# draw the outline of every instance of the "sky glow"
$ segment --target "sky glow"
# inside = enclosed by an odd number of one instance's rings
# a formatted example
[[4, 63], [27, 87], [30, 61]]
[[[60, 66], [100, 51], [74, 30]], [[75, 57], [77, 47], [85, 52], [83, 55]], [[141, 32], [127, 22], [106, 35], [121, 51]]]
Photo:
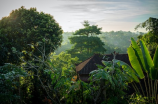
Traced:
[[[9, 14], [12, 10], [17, 9], [23, 6], [28, 9], [32, 7], [36, 7], [37, 11], [41, 12], [42, 11], [45, 13], [51, 14], [59, 24], [65, 32], [71, 32], [76, 30], [80, 28], [83, 28], [82, 23], [85, 19], [89, 21], [91, 25], [98, 25], [98, 27], [102, 27], [102, 31], [120, 31], [118, 30], [127, 31], [131, 31], [133, 32], [136, 25], [143, 22], [149, 18], [150, 17], [158, 18], [158, 0], [0, 0], [0, 19], [3, 17], [8, 16]], [[145, 32], [145, 30], [144, 29], [140, 29], [137, 31], [141, 31]]]

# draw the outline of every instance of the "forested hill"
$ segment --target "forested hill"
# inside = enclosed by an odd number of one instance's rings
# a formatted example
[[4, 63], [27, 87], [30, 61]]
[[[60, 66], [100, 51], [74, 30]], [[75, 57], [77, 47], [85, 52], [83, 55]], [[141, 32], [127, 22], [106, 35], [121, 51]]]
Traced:
[[[136, 32], [136, 33], [128, 31], [112, 31], [108, 32], [101, 32], [103, 33], [97, 36], [98, 37], [100, 38], [102, 42], [104, 42], [105, 45], [104, 46], [107, 51], [104, 53], [108, 53], [107, 54], [112, 52], [115, 51], [121, 53], [127, 53], [127, 47], [129, 47], [129, 46], [131, 42], [130, 43], [130, 38], [132, 37], [136, 40], [138, 39], [136, 38], [140, 35], [141, 35], [145, 34], [141, 32]], [[70, 32], [64, 32], [63, 35], [63, 41], [61, 47], [60, 47], [57, 49], [56, 49], [55, 53], [58, 54], [63, 51], [67, 52], [65, 51], [68, 50], [72, 48], [73, 44], [70, 44], [69, 36], [70, 37], [74, 36], [72, 34], [74, 33]]]

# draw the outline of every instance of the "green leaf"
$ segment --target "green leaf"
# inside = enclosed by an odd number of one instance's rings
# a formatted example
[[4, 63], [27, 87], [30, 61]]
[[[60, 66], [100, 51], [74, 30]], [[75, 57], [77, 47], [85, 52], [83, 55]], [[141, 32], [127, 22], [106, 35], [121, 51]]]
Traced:
[[102, 63], [106, 66], [111, 66], [112, 65], [112, 61], [102, 61]]
[[[122, 70], [127, 70], [125, 71], [129, 73], [125, 73], [130, 75], [128, 76], [132, 77], [130, 78], [131, 80], [132, 82], [134, 78], [134, 81], [139, 82], [139, 80], [137, 76], [135, 74], [134, 70], [126, 63], [120, 60], [116, 60], [115, 58], [115, 62], [120, 64], [120, 66], [124, 69]], [[132, 78], [133, 79], [131, 79], [131, 78]]]
[[154, 55], [153, 62], [154, 65], [151, 71], [152, 79], [158, 79], [158, 45]]
[[151, 68], [154, 66], [153, 63], [152, 59], [147, 48], [142, 40], [140, 40], [140, 43], [143, 56], [145, 64], [146, 70], [147, 68], [148, 73], [150, 73]]
[[135, 53], [132, 47], [129, 47], [127, 52], [128, 52], [129, 59], [131, 64], [133, 68], [137, 73], [142, 80], [144, 77], [144, 75], [139, 62], [136, 55], [135, 54]]
[[13, 47], [11, 48], [13, 53], [16, 53], [17, 52], [15, 47]]
[[142, 53], [139, 47], [136, 42], [132, 37], [131, 39], [132, 47], [134, 50], [139, 62], [142, 69], [146, 72], [147, 72], [147, 69], [146, 69], [143, 57]]

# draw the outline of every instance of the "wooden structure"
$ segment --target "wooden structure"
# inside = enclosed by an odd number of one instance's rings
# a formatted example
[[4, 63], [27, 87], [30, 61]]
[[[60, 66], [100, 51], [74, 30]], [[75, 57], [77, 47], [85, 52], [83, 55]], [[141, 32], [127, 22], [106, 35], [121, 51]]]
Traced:
[[[77, 65], [76, 66], [76, 71], [79, 76], [79, 79], [83, 80], [81, 81], [90, 82], [88, 81], [89, 75], [89, 73], [92, 71], [97, 69], [97, 68], [96, 64], [103, 65], [101, 61], [103, 60], [103, 56], [103, 55], [98, 54], [94, 54], [93, 56], [82, 62]], [[117, 54], [115, 58], [119, 60], [123, 61], [130, 65], [130, 63], [128, 58], [128, 54]], [[113, 54], [105, 54], [104, 56], [107, 57], [108, 60], [105, 61], [112, 61], [113, 57]]]

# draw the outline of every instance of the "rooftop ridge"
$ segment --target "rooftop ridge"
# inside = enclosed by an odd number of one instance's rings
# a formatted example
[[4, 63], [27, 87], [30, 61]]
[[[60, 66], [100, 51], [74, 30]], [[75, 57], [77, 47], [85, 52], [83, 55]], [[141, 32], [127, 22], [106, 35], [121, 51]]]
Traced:
[[76, 71], [78, 71], [78, 72], [83, 69], [83, 67], [87, 65], [91, 60], [92, 59], [97, 55], [101, 55], [99, 54], [95, 54], [86, 60], [80, 63], [76, 66]]

